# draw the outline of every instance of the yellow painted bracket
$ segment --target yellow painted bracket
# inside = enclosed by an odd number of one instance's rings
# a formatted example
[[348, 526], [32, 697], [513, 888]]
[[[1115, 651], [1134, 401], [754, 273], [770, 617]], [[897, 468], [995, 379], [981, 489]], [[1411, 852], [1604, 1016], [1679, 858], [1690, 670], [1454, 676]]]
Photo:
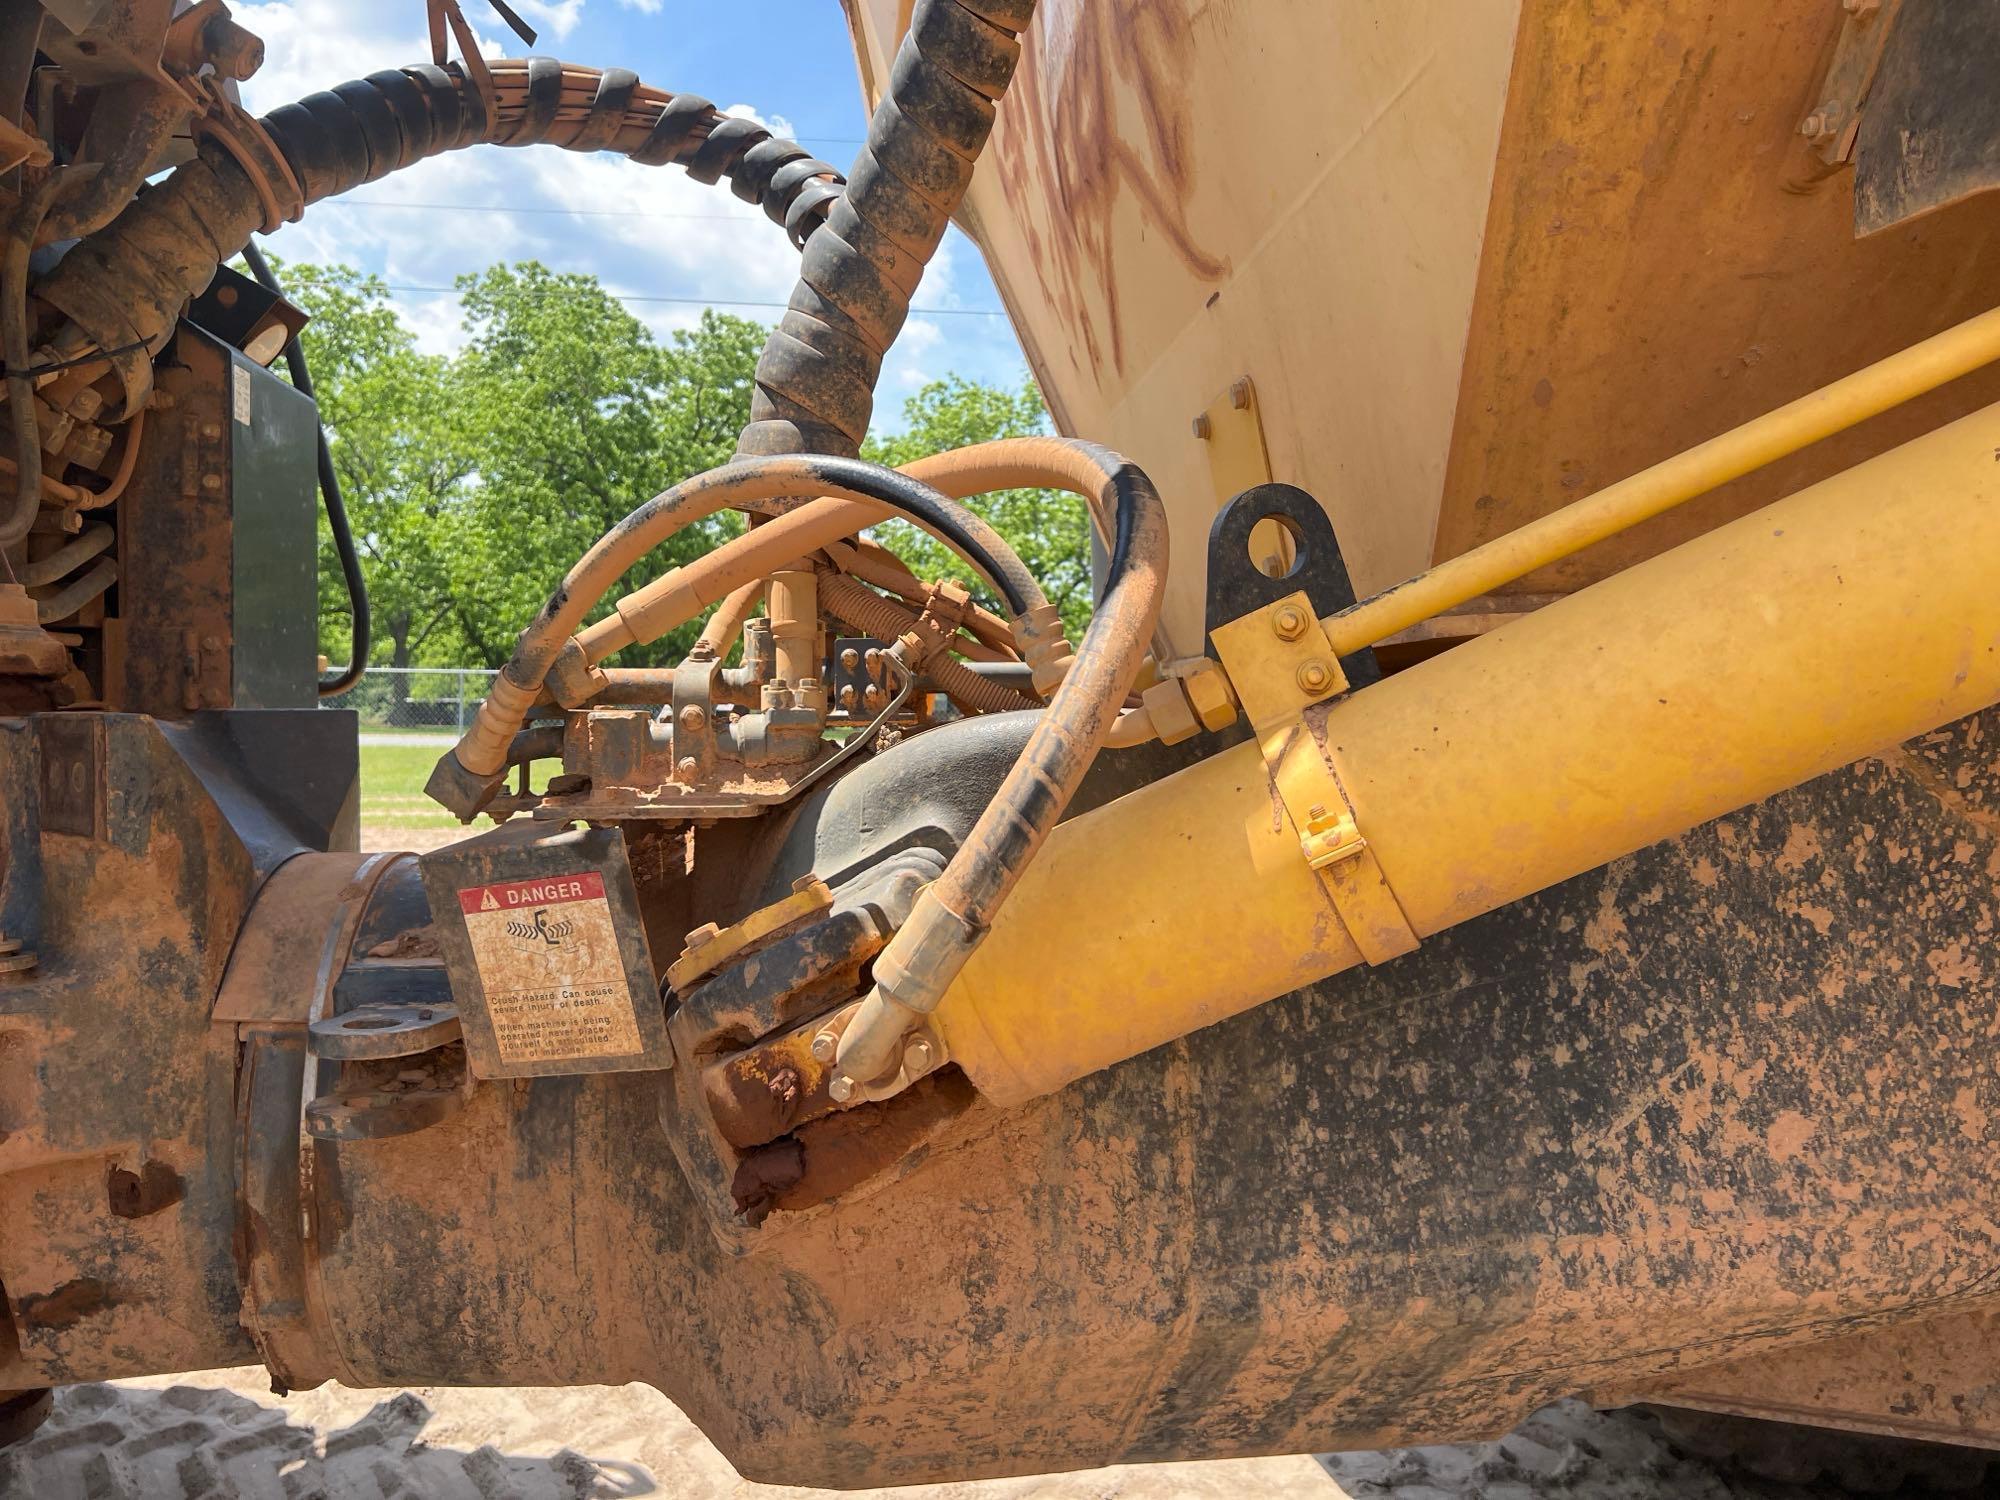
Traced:
[[688, 932], [682, 954], [666, 971], [671, 987], [682, 994], [696, 981], [718, 969], [766, 939], [831, 905], [830, 887], [814, 875], [796, 881], [790, 894], [723, 929], [712, 922]]
[[1335, 654], [1303, 590], [1217, 628], [1211, 634], [1215, 650], [1255, 731], [1274, 788], [1297, 832], [1303, 856], [1320, 880], [1355, 945], [1369, 963], [1380, 963], [1413, 950], [1419, 941], [1358, 824], [1354, 807], [1328, 758], [1319, 733], [1304, 710], [1348, 688]]
[[[1203, 444], [1218, 509], [1243, 491], [1274, 480], [1254, 382], [1246, 375], [1231, 382], [1192, 422], [1193, 436]], [[1275, 578], [1289, 572], [1295, 555], [1291, 536], [1277, 521], [1266, 519], [1251, 529], [1248, 552], [1262, 570]]]

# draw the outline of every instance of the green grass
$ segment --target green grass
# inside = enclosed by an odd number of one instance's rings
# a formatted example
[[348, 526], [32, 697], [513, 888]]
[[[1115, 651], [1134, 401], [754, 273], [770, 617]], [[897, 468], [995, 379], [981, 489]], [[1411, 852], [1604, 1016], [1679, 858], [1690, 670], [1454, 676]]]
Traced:
[[451, 736], [443, 735], [436, 748], [425, 745], [362, 743], [360, 749], [361, 802], [360, 815], [363, 823], [385, 828], [442, 829], [458, 827], [458, 819], [424, 795], [424, 785]]

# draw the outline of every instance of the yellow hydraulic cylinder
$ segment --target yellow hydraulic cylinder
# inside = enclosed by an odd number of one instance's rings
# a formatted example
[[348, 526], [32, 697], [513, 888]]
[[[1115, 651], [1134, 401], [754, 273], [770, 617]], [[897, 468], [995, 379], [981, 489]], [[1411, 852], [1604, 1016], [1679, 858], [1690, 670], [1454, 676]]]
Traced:
[[[1308, 713], [1387, 881], [1415, 933], [1429, 935], [2000, 700], [2000, 405], [1961, 420], [1334, 704]], [[1241, 745], [1059, 827], [937, 1012], [950, 1056], [997, 1103], [1031, 1097], [1361, 962], [1254, 744]]]

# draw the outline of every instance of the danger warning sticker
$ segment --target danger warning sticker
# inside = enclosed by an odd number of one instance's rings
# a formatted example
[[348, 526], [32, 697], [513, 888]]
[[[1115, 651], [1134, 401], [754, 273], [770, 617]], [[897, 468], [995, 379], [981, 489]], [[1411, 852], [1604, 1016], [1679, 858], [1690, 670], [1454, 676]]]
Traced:
[[629, 1056], [644, 1050], [603, 878], [597, 870], [462, 888], [457, 892], [500, 1058], [509, 1063]]

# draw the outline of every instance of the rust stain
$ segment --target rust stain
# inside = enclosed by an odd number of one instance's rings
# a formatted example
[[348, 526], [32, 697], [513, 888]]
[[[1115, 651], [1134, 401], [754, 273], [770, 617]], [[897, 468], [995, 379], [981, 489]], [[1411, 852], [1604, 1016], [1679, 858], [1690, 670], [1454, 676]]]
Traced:
[[[1124, 329], [1112, 220], [1121, 198], [1128, 198], [1191, 275], [1204, 283], [1221, 281], [1229, 265], [1196, 242], [1184, 208], [1193, 185], [1193, 129], [1182, 81], [1196, 64], [1193, 32], [1176, 0], [1136, 0], [1118, 6], [1079, 5], [1065, 13], [1065, 54], [1052, 59], [1047, 15], [1025, 38], [1024, 54], [991, 148], [1007, 205], [1021, 227], [1060, 326], [1069, 329], [1093, 373], [1125, 369]], [[1130, 109], [1140, 114], [1136, 132], [1123, 116]]]
[[67, 1329], [87, 1319], [109, 1311], [126, 1301], [108, 1283], [96, 1278], [79, 1278], [63, 1284], [48, 1293], [22, 1296], [16, 1305], [18, 1323], [24, 1328], [50, 1330]]

